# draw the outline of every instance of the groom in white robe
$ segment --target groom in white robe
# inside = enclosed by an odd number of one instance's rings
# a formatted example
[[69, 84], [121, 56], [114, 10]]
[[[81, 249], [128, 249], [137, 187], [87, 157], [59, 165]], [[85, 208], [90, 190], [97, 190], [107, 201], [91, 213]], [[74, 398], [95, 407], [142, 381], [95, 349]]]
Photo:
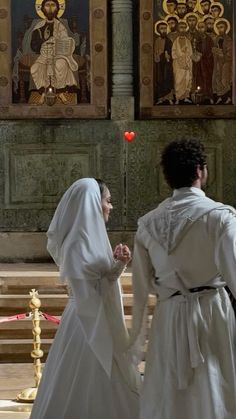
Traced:
[[206, 158], [202, 144], [193, 140], [183, 140], [170, 143], [162, 153], [162, 167], [166, 181], [173, 190], [173, 195], [140, 219], [135, 241], [133, 264], [133, 290], [134, 294], [133, 325], [131, 340], [134, 350], [143, 334], [144, 316], [149, 292], [155, 293], [157, 297], [149, 339], [143, 390], [141, 400], [140, 419], [236, 419], [236, 329], [234, 312], [225, 285], [229, 288], [236, 298], [236, 209], [208, 199], [202, 189], [207, 179], [207, 171]]

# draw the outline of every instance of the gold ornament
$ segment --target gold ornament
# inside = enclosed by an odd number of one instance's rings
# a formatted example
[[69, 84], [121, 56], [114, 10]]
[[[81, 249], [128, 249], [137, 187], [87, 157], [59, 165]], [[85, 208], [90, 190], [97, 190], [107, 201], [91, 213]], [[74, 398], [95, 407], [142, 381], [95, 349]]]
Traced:
[[210, 13], [212, 13], [212, 8], [215, 6], [219, 7], [221, 11], [220, 12], [219, 17], [222, 17], [224, 14], [224, 5], [222, 3], [218, 2], [212, 2], [211, 6], [210, 7]]
[[186, 14], [184, 18], [186, 21], [188, 17], [194, 17], [198, 20], [199, 19], [199, 15], [197, 13], [193, 12], [190, 12]]
[[41, 369], [41, 359], [39, 359], [43, 357], [43, 352], [41, 349], [41, 341], [40, 336], [41, 332], [40, 323], [40, 315], [39, 309], [41, 306], [41, 302], [39, 298], [38, 293], [35, 289], [32, 289], [30, 293], [31, 299], [29, 305], [32, 310], [30, 314], [32, 319], [33, 327], [32, 331], [33, 335], [33, 349], [31, 353], [31, 357], [33, 358], [34, 362], [34, 371], [35, 387], [25, 389], [17, 395], [17, 400], [20, 402], [34, 402], [36, 397], [38, 388], [42, 374]]
[[222, 22], [226, 24], [226, 32], [224, 33], [228, 34], [230, 31], [231, 27], [230, 23], [227, 19], [223, 18], [220, 18], [216, 20], [214, 25], [214, 29], [216, 34], [219, 35], [219, 31], [218, 30], [217, 25]]
[[163, 9], [166, 14], [171, 14], [168, 9], [167, 4], [167, 0], [163, 0], [163, 4], [162, 5]]
[[[204, 0], [199, 0], [198, 3], [198, 10], [201, 15], [204, 15], [201, 5], [201, 1], [202, 1]], [[213, 0], [209, 0], [211, 4], [213, 1]]]
[[[35, 1], [35, 5], [36, 13], [43, 19], [45, 19], [46, 18], [44, 14], [41, 9], [41, 5], [43, 0], [37, 0]], [[59, 5], [59, 9], [57, 17], [59, 17], [59, 18], [64, 14], [65, 8], [65, 0], [58, 0]]]

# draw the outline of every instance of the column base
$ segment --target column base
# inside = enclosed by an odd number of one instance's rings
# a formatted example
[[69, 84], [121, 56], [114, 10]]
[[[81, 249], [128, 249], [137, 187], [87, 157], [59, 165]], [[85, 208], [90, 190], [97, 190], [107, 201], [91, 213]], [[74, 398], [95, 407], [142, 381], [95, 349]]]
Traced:
[[117, 96], [111, 98], [111, 119], [114, 120], [134, 120], [134, 97], [132, 96]]

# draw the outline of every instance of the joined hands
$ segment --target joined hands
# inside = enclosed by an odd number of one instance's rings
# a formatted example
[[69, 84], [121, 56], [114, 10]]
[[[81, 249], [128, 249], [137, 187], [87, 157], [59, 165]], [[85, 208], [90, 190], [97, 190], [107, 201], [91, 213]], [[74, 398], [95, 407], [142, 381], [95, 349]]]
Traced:
[[131, 259], [131, 252], [128, 246], [120, 244], [116, 246], [113, 253], [114, 259], [119, 260], [123, 262], [127, 265]]

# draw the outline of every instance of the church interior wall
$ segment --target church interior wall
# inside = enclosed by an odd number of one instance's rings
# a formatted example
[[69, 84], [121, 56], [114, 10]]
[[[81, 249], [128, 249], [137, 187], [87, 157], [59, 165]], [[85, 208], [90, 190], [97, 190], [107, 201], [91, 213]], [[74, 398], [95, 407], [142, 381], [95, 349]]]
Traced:
[[[235, 140], [236, 132], [236, 122], [232, 120], [182, 120], [171, 120], [143, 121], [137, 120], [117, 121], [107, 120], [103, 121], [93, 120], [87, 121], [67, 120], [1, 121], [0, 126], [0, 136], [1, 140], [0, 151], [1, 172], [0, 181], [0, 261], [29, 260], [44, 260], [48, 258], [45, 248], [46, 238], [45, 234], [57, 202], [67, 186], [79, 177], [87, 176], [103, 178], [110, 187], [114, 209], [108, 228], [111, 242], [124, 241], [131, 245], [136, 228], [138, 218], [153, 208], [168, 195], [169, 191], [162, 176], [159, 163], [161, 150], [170, 140], [184, 136], [198, 138], [204, 142], [208, 154], [209, 179], [207, 190], [208, 195], [220, 201], [236, 206], [236, 170], [235, 166], [236, 150]], [[132, 142], [125, 142], [123, 134], [126, 130], [135, 132], [136, 136]]]
[[[154, 98], [154, 41], [159, 35], [153, 32], [153, 24], [165, 1], [137, 0], [113, 0], [109, 2], [103, 0], [87, 3], [86, 20], [82, 20], [83, 13], [78, 14], [78, 23], [73, 17], [75, 13], [70, 10], [72, 4], [77, 8], [77, 3], [73, 0], [63, 16], [72, 19], [71, 31], [76, 22], [81, 31], [75, 56], [82, 69], [91, 61], [78, 59], [88, 56], [88, 3], [92, 5], [90, 12], [92, 32], [91, 41], [91, 59], [97, 64], [92, 66], [95, 72], [91, 77], [95, 94], [93, 98], [86, 96], [87, 90], [78, 97], [81, 102], [74, 103], [75, 95], [61, 97], [64, 101], [51, 106], [39, 104], [36, 97], [29, 102], [25, 94], [11, 98], [11, 87], [13, 76], [11, 65], [14, 60], [10, 50], [11, 38], [11, 15], [15, 11], [7, 0], [0, 0], [0, 58], [4, 64], [0, 69], [0, 251], [0, 261], [39, 261], [48, 259], [46, 248], [46, 232], [58, 201], [65, 190], [72, 182], [81, 177], [98, 177], [104, 179], [111, 191], [114, 209], [107, 229], [112, 243], [125, 242], [132, 247], [138, 218], [153, 208], [169, 195], [170, 191], [164, 181], [159, 162], [162, 148], [171, 140], [184, 136], [198, 138], [204, 142], [208, 156], [209, 178], [206, 192], [212, 198], [236, 206], [236, 147], [235, 143], [236, 129], [234, 100], [229, 105], [215, 106], [210, 104], [202, 106], [195, 102], [189, 106], [156, 104]], [[125, 142], [124, 131], [135, 131], [135, 139], [131, 142]], [[24, 61], [21, 75], [29, 77], [29, 63]], [[188, 116], [196, 114], [198, 119], [177, 119], [188, 111]], [[27, 31], [33, 22], [25, 16], [23, 22]], [[149, 109], [146, 121], [139, 119], [143, 109]], [[27, 91], [23, 78], [20, 86]], [[43, 15], [34, 13], [35, 17], [43, 19]], [[227, 2], [226, 12], [233, 5]], [[22, 41], [20, 30], [18, 42]], [[35, 2], [31, 2], [31, 13]], [[62, 0], [61, 5], [66, 7]], [[235, 85], [233, 91], [235, 97]]]

